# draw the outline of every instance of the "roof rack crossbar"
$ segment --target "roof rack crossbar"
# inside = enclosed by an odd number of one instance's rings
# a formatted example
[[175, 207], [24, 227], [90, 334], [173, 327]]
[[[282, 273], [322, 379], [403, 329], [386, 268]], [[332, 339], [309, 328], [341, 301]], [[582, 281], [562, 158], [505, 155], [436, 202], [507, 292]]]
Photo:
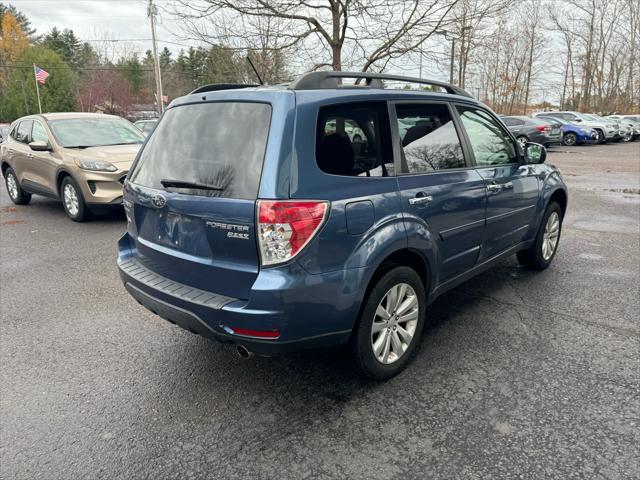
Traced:
[[445, 82], [434, 80], [380, 73], [368, 72], [320, 71], [304, 74], [289, 85], [289, 89], [296, 90], [327, 89], [334, 88], [341, 88], [338, 79], [344, 78], [365, 79], [365, 87], [372, 88], [383, 88], [382, 80], [389, 80], [412, 83], [424, 84], [443, 88], [447, 93], [469, 97], [473, 96], [463, 89]]
[[250, 88], [259, 86], [254, 84], [245, 84], [223, 83], [219, 83], [217, 84], [210, 84], [199, 87], [191, 92], [189, 94], [194, 94], [215, 91], [234, 89]]

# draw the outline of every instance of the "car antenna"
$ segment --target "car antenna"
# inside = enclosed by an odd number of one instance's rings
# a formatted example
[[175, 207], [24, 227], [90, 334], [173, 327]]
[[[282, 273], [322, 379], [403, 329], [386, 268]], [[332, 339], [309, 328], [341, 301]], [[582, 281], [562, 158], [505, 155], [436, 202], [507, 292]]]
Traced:
[[264, 83], [256, 68], [254, 64], [250, 58], [248, 54], [246, 58], [246, 59], [252, 68], [258, 80], [260, 85], [264, 85]]

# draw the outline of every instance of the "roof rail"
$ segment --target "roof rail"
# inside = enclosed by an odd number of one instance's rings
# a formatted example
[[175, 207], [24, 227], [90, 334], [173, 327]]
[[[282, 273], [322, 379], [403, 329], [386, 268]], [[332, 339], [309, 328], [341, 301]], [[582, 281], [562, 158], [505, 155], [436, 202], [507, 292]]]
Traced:
[[253, 84], [244, 84], [222, 83], [216, 84], [210, 84], [199, 87], [191, 92], [189, 94], [194, 94], [215, 91], [233, 89], [250, 88], [260, 86]]
[[332, 71], [318, 71], [305, 74], [295, 80], [289, 85], [289, 89], [296, 90], [326, 89], [339, 88], [362, 88], [364, 87], [344, 86], [339, 85], [338, 79], [345, 78], [365, 79], [365, 88], [385, 88], [381, 80], [389, 80], [413, 83], [425, 84], [443, 88], [447, 93], [469, 97], [473, 97], [465, 90], [445, 82], [433, 80], [371, 72], [354, 72]]

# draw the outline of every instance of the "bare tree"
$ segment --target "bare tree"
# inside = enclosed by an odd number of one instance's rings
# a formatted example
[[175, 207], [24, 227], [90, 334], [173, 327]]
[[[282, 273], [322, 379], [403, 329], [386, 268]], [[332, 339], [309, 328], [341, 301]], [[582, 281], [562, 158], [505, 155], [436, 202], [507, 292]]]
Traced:
[[534, 74], [534, 61], [541, 53], [540, 49], [542, 45], [540, 34], [541, 11], [542, 5], [539, 1], [534, 0], [527, 3], [525, 7], [527, 12], [524, 31], [527, 42], [527, 54], [526, 77], [524, 91], [523, 110], [523, 114], [527, 114], [527, 108], [529, 104], [531, 81]]
[[310, 69], [327, 67], [336, 70], [344, 69], [344, 60], [348, 58], [349, 68], [384, 70], [389, 61], [421, 47], [428, 38], [441, 28], [453, 21], [451, 10], [461, 0], [291, 0], [207, 0], [197, 3], [185, 0], [174, 0], [172, 13], [182, 19], [186, 32], [193, 38], [206, 42], [219, 42], [222, 36], [236, 47], [252, 47], [261, 36], [260, 30], [268, 21], [271, 41], [260, 46], [263, 51], [287, 51], [295, 47], [295, 59], [311, 60]]
[[456, 54], [458, 67], [458, 85], [465, 89], [469, 65], [474, 61], [473, 56], [475, 49], [480, 46], [492, 30], [491, 26], [495, 23], [495, 19], [513, 5], [514, 0], [460, 0], [453, 9], [453, 20], [449, 28], [449, 35], [457, 40], [457, 50]]

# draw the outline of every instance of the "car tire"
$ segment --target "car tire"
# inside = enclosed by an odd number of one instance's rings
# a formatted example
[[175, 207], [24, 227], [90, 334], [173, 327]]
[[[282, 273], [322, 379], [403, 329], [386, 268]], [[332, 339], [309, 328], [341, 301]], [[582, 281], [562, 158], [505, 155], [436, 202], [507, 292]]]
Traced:
[[84, 222], [89, 218], [90, 214], [89, 210], [85, 202], [80, 188], [75, 180], [72, 177], [68, 176], [63, 179], [60, 189], [60, 195], [65, 212], [70, 219], [77, 222]]
[[399, 266], [390, 270], [377, 280], [366, 297], [351, 339], [351, 352], [355, 366], [367, 377], [378, 380], [383, 380], [393, 377], [405, 368], [414, 354], [421, 337], [425, 322], [426, 300], [424, 283], [414, 269], [404, 266]]
[[573, 146], [577, 144], [578, 143], [578, 139], [576, 134], [572, 132], [567, 132], [563, 137], [563, 141], [562, 143], [566, 146]]
[[525, 144], [529, 141], [528, 137], [522, 135], [517, 137], [516, 138], [516, 139], [520, 144], [523, 149], [524, 149]]
[[606, 142], [606, 139], [603, 132], [601, 130], [595, 129], [594, 130], [596, 134], [595, 144], [602, 144]]
[[561, 235], [562, 223], [563, 217], [562, 210], [559, 204], [555, 202], [550, 202], [545, 212], [534, 242], [532, 246], [528, 249], [517, 252], [517, 258], [520, 264], [527, 268], [534, 270], [544, 270], [550, 265], [554, 258], [558, 248]]
[[28, 204], [31, 200], [32, 196], [30, 193], [24, 191], [21, 186], [13, 169], [9, 167], [4, 173], [5, 183], [7, 190], [9, 196], [12, 202], [17, 205], [24, 205]]

